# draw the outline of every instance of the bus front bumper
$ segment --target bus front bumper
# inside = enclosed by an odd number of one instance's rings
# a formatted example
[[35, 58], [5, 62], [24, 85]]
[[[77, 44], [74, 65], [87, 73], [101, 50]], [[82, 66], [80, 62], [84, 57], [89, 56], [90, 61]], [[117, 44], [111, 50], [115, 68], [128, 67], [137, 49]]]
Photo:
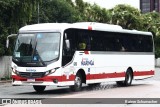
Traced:
[[24, 78], [16, 75], [12, 75], [12, 85], [41, 85], [45, 86], [49, 85], [60, 86], [65, 86], [74, 85], [74, 80], [75, 76], [74, 75], [70, 75], [69, 78], [65, 78], [67, 77], [65, 75], [61, 76], [46, 76], [42, 78]]

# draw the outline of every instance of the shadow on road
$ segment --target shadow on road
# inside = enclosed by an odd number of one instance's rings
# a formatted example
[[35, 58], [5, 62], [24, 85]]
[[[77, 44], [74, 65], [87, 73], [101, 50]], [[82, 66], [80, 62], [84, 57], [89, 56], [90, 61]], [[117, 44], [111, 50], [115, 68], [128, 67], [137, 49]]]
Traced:
[[89, 91], [93, 91], [106, 90], [116, 88], [129, 88], [141, 86], [149, 86], [153, 84], [134, 84], [128, 87], [122, 87], [118, 86], [115, 84], [103, 84], [103, 85], [92, 87], [94, 86], [86, 86], [82, 87], [82, 91], [78, 92], [74, 92], [72, 91], [67, 87], [63, 88], [65, 87], [58, 89], [48, 89], [46, 90], [42, 93], [38, 93], [34, 91], [30, 92], [18, 93], [16, 94], [21, 95], [23, 94], [24, 96], [27, 95], [31, 96], [34, 95], [34, 96], [37, 95], [40, 97], [40, 96], [44, 96], [45, 94], [45, 96], [50, 95], [47, 97], [51, 96], [54, 97], [53, 95], [57, 96], [62, 95], [69, 95], [83, 92], [86, 91], [84, 92]]

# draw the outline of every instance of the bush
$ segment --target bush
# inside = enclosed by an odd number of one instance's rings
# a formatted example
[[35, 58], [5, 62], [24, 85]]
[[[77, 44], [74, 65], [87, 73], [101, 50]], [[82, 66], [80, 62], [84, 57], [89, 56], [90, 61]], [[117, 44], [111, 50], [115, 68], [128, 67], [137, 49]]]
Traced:
[[4, 55], [5, 52], [4, 45], [3, 46], [0, 42], [0, 56]]

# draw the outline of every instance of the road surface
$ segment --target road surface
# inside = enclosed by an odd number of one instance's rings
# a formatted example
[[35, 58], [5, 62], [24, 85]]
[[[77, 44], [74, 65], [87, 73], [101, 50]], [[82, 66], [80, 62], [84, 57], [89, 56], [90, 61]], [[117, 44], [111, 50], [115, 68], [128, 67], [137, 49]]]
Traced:
[[[143, 80], [135, 81], [134, 79], [132, 86], [128, 87], [117, 87], [115, 82], [103, 83], [102, 83], [100, 87], [91, 88], [86, 86], [85, 86], [81, 92], [74, 92], [70, 91], [68, 87], [60, 87], [58, 88], [50, 86], [48, 87], [47, 88], [45, 92], [41, 94], [37, 94], [33, 89], [31, 86], [11, 86], [11, 84], [10, 83], [4, 84], [0, 84], [0, 90], [1, 88], [0, 94], [0, 98], [43, 98], [42, 101], [42, 102], [46, 100], [48, 99], [46, 98], [59, 98], [63, 100], [65, 100], [61, 98], [72, 98], [99, 98], [100, 101], [96, 102], [96, 101], [91, 104], [85, 104], [81, 105], [77, 104], [72, 104], [72, 101], [70, 102], [71, 104], [65, 104], [65, 107], [76, 106], [76, 107], [85, 106], [90, 106], [95, 107], [100, 106], [107, 107], [105, 106], [118, 107], [134, 107], [139, 105], [137, 104], [126, 104], [112, 104], [106, 105], [103, 104], [105, 100], [108, 100], [105, 98], [114, 98], [113, 101], [113, 103], [114, 103], [115, 98], [120, 98], [118, 99], [127, 98], [159, 98], [158, 100], [159, 102], [157, 103], [160, 103], [160, 68], [156, 68], [155, 76], [152, 78], [147, 79]], [[149, 107], [160, 107], [160, 104], [140, 104], [140, 106]], [[10, 105], [3, 105], [6, 107], [13, 107], [18, 105], [14, 105], [8, 104]], [[54, 106], [63, 107], [64, 107], [64, 105], [56, 104]], [[22, 105], [20, 106], [27, 107], [27, 105], [26, 105]], [[40, 105], [34, 105], [35, 107], [37, 106], [38, 107]], [[51, 105], [47, 105], [48, 106], [52, 106], [54, 105], [49, 104]], [[102, 100], [102, 102], [100, 98], [104, 98]], [[47, 106], [44, 104], [42, 106]], [[84, 103], [83, 100], [82, 103]]]

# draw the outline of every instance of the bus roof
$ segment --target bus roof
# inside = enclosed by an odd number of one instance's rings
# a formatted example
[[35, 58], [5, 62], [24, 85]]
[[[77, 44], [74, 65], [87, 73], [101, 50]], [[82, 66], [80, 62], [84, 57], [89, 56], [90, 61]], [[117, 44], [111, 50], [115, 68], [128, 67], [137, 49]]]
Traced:
[[121, 26], [117, 25], [108, 24], [93, 22], [79, 22], [77, 23], [43, 23], [39, 24], [27, 25], [19, 29], [19, 33], [34, 32], [60, 32], [65, 30], [66, 29], [72, 28], [79, 29], [93, 30], [104, 31], [115, 32], [128, 33], [133, 34], [137, 34], [152, 35], [152, 33], [150, 32], [139, 31], [135, 30], [131, 30], [123, 29]]

